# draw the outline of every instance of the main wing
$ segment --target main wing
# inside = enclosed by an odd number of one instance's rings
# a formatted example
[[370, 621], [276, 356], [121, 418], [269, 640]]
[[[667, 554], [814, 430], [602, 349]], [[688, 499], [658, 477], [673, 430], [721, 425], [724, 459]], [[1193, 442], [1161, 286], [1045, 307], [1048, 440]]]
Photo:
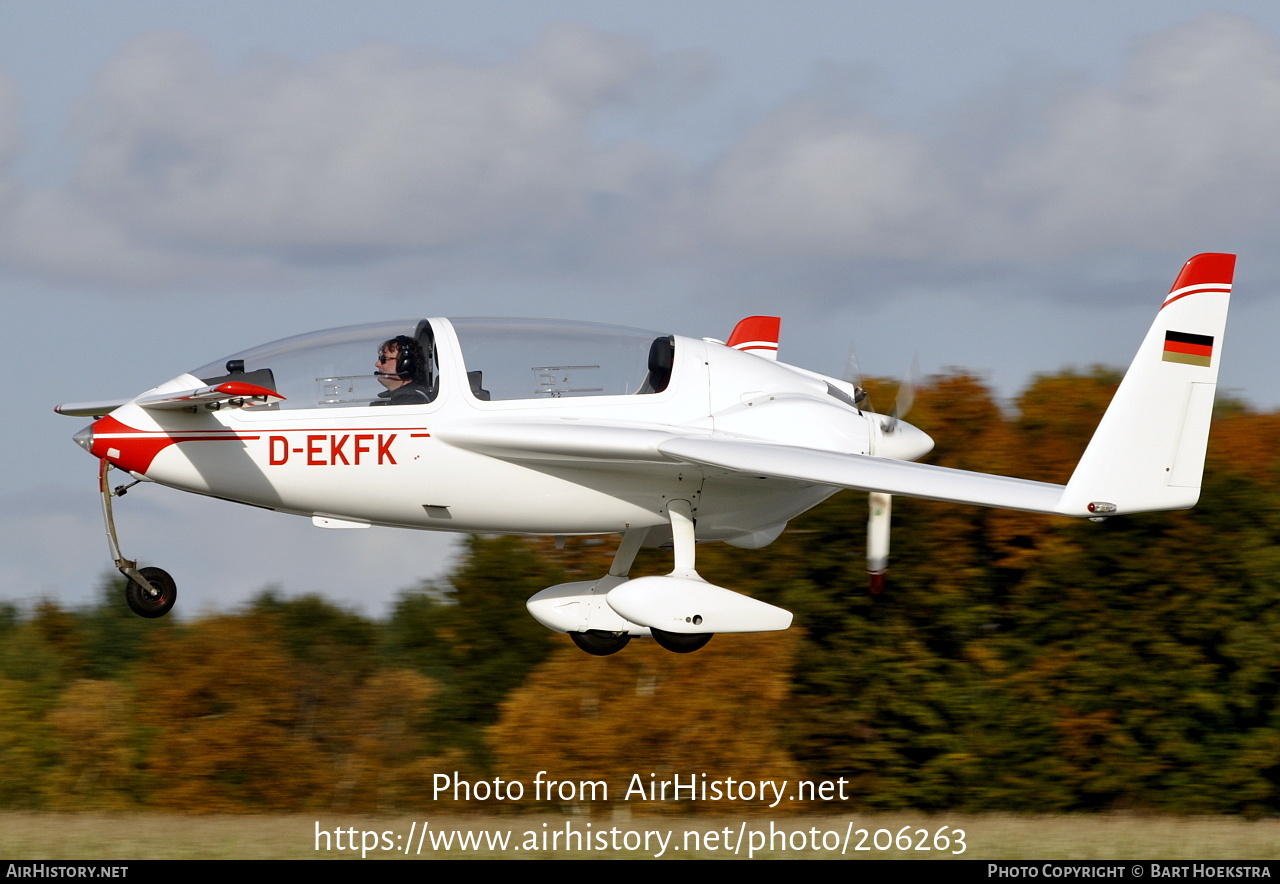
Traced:
[[660, 444], [657, 450], [675, 460], [763, 477], [786, 479], [864, 491], [874, 491], [920, 498], [1055, 514], [1065, 486], [883, 458], [849, 454], [710, 435], [712, 436], [674, 438]]
[[923, 498], [1039, 512], [1055, 512], [1065, 486], [876, 457], [849, 454], [766, 442], [725, 434], [685, 434], [671, 427], [614, 425], [576, 420], [568, 427], [565, 422], [537, 419], [461, 422], [434, 431], [437, 439], [467, 450], [517, 462], [544, 462], [685, 463], [757, 476]]
[[1078, 466], [1066, 486], [889, 459], [777, 443], [709, 432], [693, 433], [666, 426], [523, 420], [458, 425], [438, 433], [445, 442], [514, 461], [577, 461], [682, 462], [751, 475], [951, 502], [1082, 517], [1188, 508], [1198, 500], [1235, 260], [1234, 255], [1202, 254], [1187, 262], [1170, 290]]

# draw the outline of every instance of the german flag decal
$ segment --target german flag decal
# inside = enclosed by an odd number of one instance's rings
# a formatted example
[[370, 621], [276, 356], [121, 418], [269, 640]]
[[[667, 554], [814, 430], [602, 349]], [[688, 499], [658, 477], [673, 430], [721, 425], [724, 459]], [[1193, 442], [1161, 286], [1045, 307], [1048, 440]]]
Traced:
[[1210, 336], [1172, 331], [1166, 331], [1162, 361], [1209, 367], [1211, 362], [1214, 338]]

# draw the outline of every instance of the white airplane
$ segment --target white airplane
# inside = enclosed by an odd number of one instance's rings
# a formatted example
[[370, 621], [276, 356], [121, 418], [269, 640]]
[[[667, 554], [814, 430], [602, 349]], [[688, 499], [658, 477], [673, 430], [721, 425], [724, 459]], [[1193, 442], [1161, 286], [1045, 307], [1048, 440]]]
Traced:
[[[340, 328], [276, 341], [183, 374], [129, 400], [60, 405], [58, 413], [98, 418], [73, 438], [100, 461], [99, 484], [111, 554], [128, 581], [127, 604], [142, 617], [162, 617], [177, 598], [173, 579], [159, 568], [140, 568], [119, 552], [111, 501], [140, 480], [310, 518], [319, 528], [354, 529], [377, 525], [430, 530], [556, 535], [619, 533], [622, 541], [606, 576], [550, 587], [528, 599], [529, 613], [591, 654], [614, 654], [636, 636], [649, 636], [676, 653], [697, 650], [715, 633], [788, 629], [792, 613], [702, 580], [695, 568], [695, 543], [721, 540], [747, 549], [768, 545], [797, 516], [844, 488], [871, 492], [868, 570], [881, 576], [888, 556], [889, 499], [898, 495], [1087, 518], [1192, 507], [1199, 495], [1235, 256], [1202, 253], [1184, 265], [1075, 471], [1065, 486], [913, 463], [932, 449], [931, 437], [905, 421], [861, 409], [861, 391], [850, 383], [776, 361], [779, 319], [755, 316], [740, 322], [727, 342], [576, 322], [487, 319], [428, 319]], [[672, 546], [675, 566], [669, 575], [627, 579], [641, 546]], [[125, 470], [137, 481], [111, 490], [108, 471]]]

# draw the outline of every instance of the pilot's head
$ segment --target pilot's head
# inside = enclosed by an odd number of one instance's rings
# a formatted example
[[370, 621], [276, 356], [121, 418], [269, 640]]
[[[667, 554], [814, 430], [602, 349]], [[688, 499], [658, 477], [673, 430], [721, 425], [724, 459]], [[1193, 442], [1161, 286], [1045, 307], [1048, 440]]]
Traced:
[[380, 346], [374, 374], [382, 385], [388, 389], [393, 390], [415, 381], [422, 381], [425, 362], [421, 346], [412, 338], [404, 334], [386, 341]]

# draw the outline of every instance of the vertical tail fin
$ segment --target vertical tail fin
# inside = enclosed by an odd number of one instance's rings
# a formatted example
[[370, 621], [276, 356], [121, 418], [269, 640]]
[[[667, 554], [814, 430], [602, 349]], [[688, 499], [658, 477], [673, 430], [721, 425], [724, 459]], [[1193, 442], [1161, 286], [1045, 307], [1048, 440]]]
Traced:
[[1199, 496], [1235, 261], [1235, 255], [1210, 253], [1195, 256], [1184, 265], [1062, 495], [1057, 509], [1064, 514], [1086, 516], [1190, 508]]
[[753, 353], [767, 359], [776, 361], [780, 328], [780, 318], [768, 316], [752, 316], [741, 320], [735, 327], [727, 343], [729, 347]]

